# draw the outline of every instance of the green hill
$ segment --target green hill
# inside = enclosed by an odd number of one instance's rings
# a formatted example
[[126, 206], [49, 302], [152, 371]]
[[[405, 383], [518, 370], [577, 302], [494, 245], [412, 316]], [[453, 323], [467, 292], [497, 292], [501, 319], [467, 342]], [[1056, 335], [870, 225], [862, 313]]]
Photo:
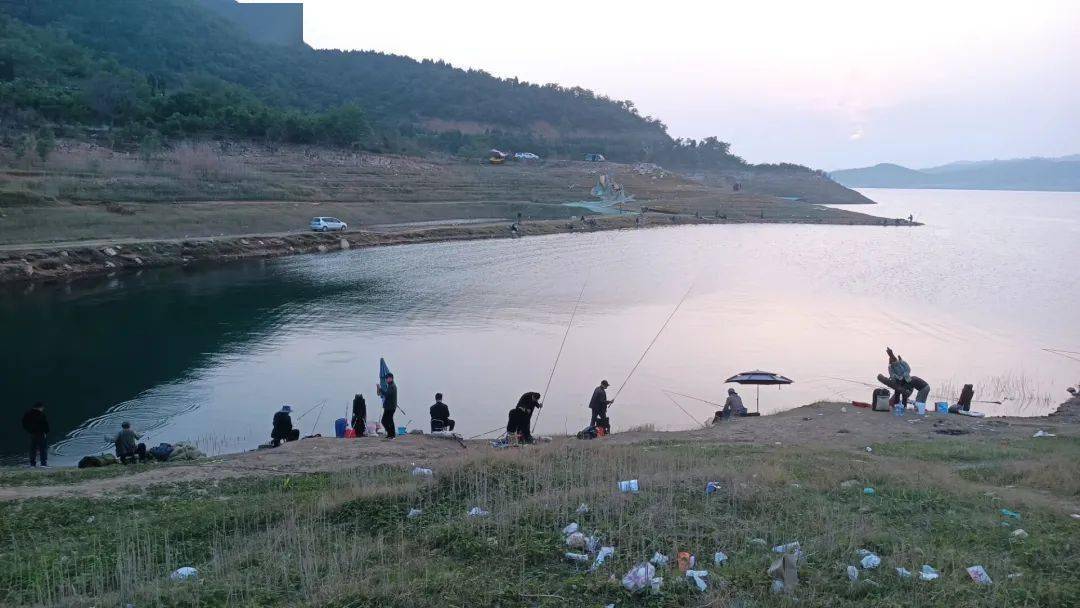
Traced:
[[893, 164], [881, 164], [871, 167], [834, 171], [829, 175], [839, 183], [852, 187], [998, 190], [1080, 191], [1080, 160], [1074, 155], [1057, 158], [1035, 158], [952, 163], [936, 167], [915, 170]]

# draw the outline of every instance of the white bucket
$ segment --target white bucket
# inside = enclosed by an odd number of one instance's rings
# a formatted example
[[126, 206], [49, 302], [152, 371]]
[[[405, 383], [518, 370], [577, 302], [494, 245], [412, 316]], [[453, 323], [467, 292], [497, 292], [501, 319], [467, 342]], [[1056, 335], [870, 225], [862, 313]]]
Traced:
[[917, 412], [919, 416], [926, 416], [926, 402], [916, 402]]

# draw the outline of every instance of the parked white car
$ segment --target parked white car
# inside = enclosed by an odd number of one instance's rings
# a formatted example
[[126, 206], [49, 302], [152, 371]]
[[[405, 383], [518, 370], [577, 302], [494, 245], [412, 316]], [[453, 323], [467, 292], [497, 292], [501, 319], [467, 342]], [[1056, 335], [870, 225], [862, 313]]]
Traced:
[[330, 231], [345, 231], [348, 227], [346, 223], [336, 218], [330, 217], [316, 217], [311, 220], [310, 225], [311, 230], [323, 232]]
[[530, 152], [519, 152], [514, 154], [514, 159], [521, 161], [531, 161], [540, 160], [540, 156]]

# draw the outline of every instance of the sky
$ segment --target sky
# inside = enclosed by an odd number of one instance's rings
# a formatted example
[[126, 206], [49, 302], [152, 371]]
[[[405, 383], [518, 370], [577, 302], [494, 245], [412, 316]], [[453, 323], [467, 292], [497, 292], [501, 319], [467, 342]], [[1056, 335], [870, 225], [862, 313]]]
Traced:
[[660, 2], [535, 0], [530, 2], [305, 0], [305, 40], [315, 48], [373, 50], [448, 61], [458, 67], [482, 69], [501, 77], [585, 87], [617, 99], [632, 99], [642, 114], [661, 118], [672, 136], [699, 138], [712, 135], [733, 143], [734, 151], [752, 162], [796, 162], [827, 170], [892, 162], [918, 168], [954, 161], [1080, 154], [1080, 0], [969, 0], [873, 0]]

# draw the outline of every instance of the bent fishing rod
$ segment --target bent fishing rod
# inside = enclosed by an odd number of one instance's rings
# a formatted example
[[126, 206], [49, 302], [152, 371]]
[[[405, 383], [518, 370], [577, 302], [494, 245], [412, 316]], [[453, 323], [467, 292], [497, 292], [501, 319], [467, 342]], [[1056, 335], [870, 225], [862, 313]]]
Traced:
[[[582, 299], [584, 291], [588, 282], [588, 276], [586, 276], [574, 306], [572, 312], [550, 373], [542, 395], [545, 400], [566, 342], [578, 309]], [[539, 417], [543, 410], [541, 408], [532, 424], [530, 432], [535, 431]]]
[[700, 421], [679, 404], [667, 391], [662, 390], [663, 394], [677, 407], [684, 413], [698, 424], [703, 427], [707, 426]]

